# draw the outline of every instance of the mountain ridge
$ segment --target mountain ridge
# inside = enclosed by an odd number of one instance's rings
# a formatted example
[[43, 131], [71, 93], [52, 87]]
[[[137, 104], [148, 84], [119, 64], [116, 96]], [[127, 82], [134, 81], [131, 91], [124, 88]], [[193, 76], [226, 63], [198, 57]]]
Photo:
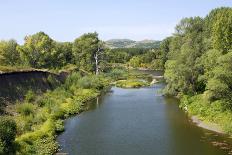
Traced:
[[107, 47], [112, 48], [158, 48], [160, 44], [161, 41], [156, 40], [146, 39], [138, 41], [136, 41], [129, 39], [112, 39], [105, 41]]

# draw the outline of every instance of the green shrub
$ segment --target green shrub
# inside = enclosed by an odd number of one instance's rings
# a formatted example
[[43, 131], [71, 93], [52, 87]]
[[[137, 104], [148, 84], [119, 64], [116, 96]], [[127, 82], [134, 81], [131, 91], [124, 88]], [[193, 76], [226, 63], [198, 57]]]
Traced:
[[66, 84], [64, 84], [66, 89], [68, 89], [73, 85], [77, 86], [75, 85], [77, 85], [77, 81], [81, 78], [81, 76], [79, 72], [74, 72], [66, 78], [65, 83]]
[[15, 151], [14, 142], [16, 135], [16, 124], [14, 120], [8, 117], [0, 116], [0, 153], [3, 154], [10, 154], [14, 152]]
[[57, 132], [61, 132], [64, 131], [64, 121], [60, 119], [58, 120], [57, 120], [55, 124], [56, 130]]
[[103, 78], [105, 77], [98, 75], [100, 76], [92, 75], [90, 76], [86, 76], [78, 80], [78, 85], [80, 88], [87, 89], [96, 89], [98, 90], [105, 89], [103, 88], [109, 84], [109, 81], [106, 81], [108, 80]]
[[31, 114], [33, 114], [34, 111], [36, 107], [34, 107], [36, 106], [30, 103], [24, 103], [16, 105], [16, 111], [22, 115], [27, 116]]
[[49, 155], [54, 154], [54, 151], [55, 153], [58, 149], [58, 143], [56, 141], [54, 136], [49, 136], [51, 137], [44, 137], [40, 139], [37, 139], [34, 143], [34, 147], [36, 151], [36, 153], [34, 154], [41, 155]]
[[26, 103], [27, 102], [31, 102], [34, 101], [36, 96], [34, 92], [31, 90], [30, 90], [26, 93], [25, 98]]
[[112, 72], [108, 73], [108, 77], [109, 75], [112, 79], [117, 80], [122, 79], [126, 77], [127, 73], [126, 71], [122, 69], [116, 69], [118, 68], [112, 70], [110, 71]]
[[75, 114], [80, 112], [82, 108], [81, 109], [82, 103], [75, 101], [71, 98], [69, 98], [65, 101], [67, 102], [62, 103], [61, 106], [61, 107], [65, 113], [66, 118], [67, 116]]
[[17, 124], [17, 134], [22, 134], [24, 133], [32, 130], [33, 121], [34, 119], [32, 115], [24, 116], [25, 115], [21, 116], [20, 115], [16, 117], [15, 116], [15, 120]]
[[85, 76], [87, 77], [84, 77], [78, 80], [78, 86], [81, 88], [88, 89], [92, 87], [93, 83], [92, 84], [93, 80], [92, 82], [92, 77]]
[[17, 150], [17, 155], [35, 155], [36, 154], [36, 150], [34, 144], [33, 146], [33, 141], [18, 141], [18, 145], [21, 147]]
[[94, 98], [95, 98], [99, 95], [101, 94], [96, 90], [92, 89], [76, 89], [74, 93], [73, 99], [78, 102], [79, 102], [83, 103], [88, 101]]
[[46, 137], [39, 138], [35, 140], [27, 141], [22, 141], [18, 142], [19, 144], [21, 149], [19, 150], [18, 150], [17, 154], [22, 155], [50, 155], [55, 153], [58, 149], [58, 144], [55, 140], [55, 137], [53, 136], [48, 137], [44, 136]]

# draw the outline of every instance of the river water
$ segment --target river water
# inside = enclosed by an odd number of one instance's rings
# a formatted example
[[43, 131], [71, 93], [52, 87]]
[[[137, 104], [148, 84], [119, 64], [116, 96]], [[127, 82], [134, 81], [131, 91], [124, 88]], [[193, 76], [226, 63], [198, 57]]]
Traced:
[[61, 147], [61, 151], [69, 154], [70, 155], [227, 155], [231, 150], [231, 139], [227, 138], [227, 136], [206, 130], [196, 126], [183, 111], [178, 108], [178, 101], [173, 98], [164, 97], [161, 92], [165, 85], [162, 82], [146, 88], [132, 89], [125, 89], [113, 87], [110, 92], [90, 103], [87, 106], [89, 110], [66, 120], [65, 125], [65, 130], [57, 139]]

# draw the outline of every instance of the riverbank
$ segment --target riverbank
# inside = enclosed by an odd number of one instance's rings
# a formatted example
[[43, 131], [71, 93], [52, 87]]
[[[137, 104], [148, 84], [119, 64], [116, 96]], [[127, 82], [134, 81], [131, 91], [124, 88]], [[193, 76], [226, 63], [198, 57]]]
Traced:
[[[158, 83], [151, 87], [147, 87], [140, 89], [125, 89], [116, 87], [112, 87], [112, 93], [101, 96], [97, 102], [91, 104], [91, 110], [66, 120], [65, 125], [66, 130], [57, 137], [57, 140], [61, 146], [61, 151], [71, 155], [80, 154], [111, 154], [115, 155], [122, 154], [131, 154], [135, 155], [148, 154], [164, 154], [171, 155], [174, 153], [180, 155], [191, 155], [202, 154], [227, 155], [227, 152], [211, 144], [211, 142], [219, 145], [222, 141], [228, 141], [224, 135], [216, 134], [212, 132], [200, 129], [193, 124], [182, 110], [179, 109], [178, 104], [178, 100], [172, 97], [168, 98], [159, 94], [165, 85], [164, 83]], [[160, 145], [161, 143], [166, 145]]]
[[190, 117], [193, 123], [202, 128], [212, 131], [223, 134], [225, 134], [225, 133], [221, 127], [217, 124], [209, 122], [203, 121], [196, 116], [192, 116]]
[[65, 82], [53, 90], [48, 91], [38, 96], [31, 91], [26, 94], [24, 101], [16, 103], [10, 107], [12, 114], [11, 118], [16, 122], [17, 128], [17, 134], [15, 143], [18, 146], [16, 150], [17, 154], [53, 154], [58, 151], [59, 145], [56, 141], [56, 137], [60, 132], [64, 131], [64, 119], [65, 119], [72, 115], [81, 113], [81, 112], [86, 110], [85, 106], [87, 102], [94, 99], [106, 91], [109, 86], [109, 78], [103, 75], [95, 76], [97, 75], [81, 76], [80, 73], [74, 72], [66, 78]]
[[232, 136], [232, 113], [230, 110], [223, 108], [224, 103], [222, 102], [224, 101], [218, 101], [212, 102], [210, 103], [205, 100], [203, 95], [199, 93], [199, 95], [192, 96], [188, 96], [186, 95], [181, 97], [179, 106], [189, 114], [192, 118], [193, 122], [195, 122], [198, 126], [220, 133], [228, 134], [228, 135]]
[[[189, 116], [192, 122], [196, 125], [202, 128], [212, 131], [222, 134], [226, 134], [226, 133], [220, 125], [209, 121], [200, 119], [198, 116], [194, 115], [193, 116]], [[158, 83], [161, 78], [162, 80], [163, 76], [159, 75], [160, 76], [153, 76], [152, 75], [153, 79], [151, 83], [151, 85], [154, 84]], [[149, 69], [143, 68], [139, 68], [140, 71], [150, 71]], [[188, 110], [184, 108], [184, 110], [190, 114], [190, 112], [186, 111]]]

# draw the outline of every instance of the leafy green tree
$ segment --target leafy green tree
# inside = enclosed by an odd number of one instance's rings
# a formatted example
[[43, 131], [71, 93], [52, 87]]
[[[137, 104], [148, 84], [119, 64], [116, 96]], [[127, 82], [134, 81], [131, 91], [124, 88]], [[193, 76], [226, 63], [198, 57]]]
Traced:
[[60, 68], [69, 64], [73, 64], [74, 62], [72, 50], [72, 43], [68, 42], [55, 42], [55, 49], [53, 51], [53, 55], [51, 59], [52, 59], [51, 61], [51, 65], [55, 68], [59, 67]]
[[[206, 91], [210, 94], [208, 95], [210, 100], [217, 100], [221, 99], [226, 100], [231, 103], [232, 99], [232, 86], [231, 88], [232, 82], [232, 51], [228, 52], [228, 53], [217, 58], [216, 64], [208, 74], [209, 74], [209, 78], [207, 82], [206, 89]], [[231, 106], [232, 108], [232, 103]]]
[[204, 18], [197, 17], [191, 18], [184, 18], [176, 27], [176, 32], [168, 41], [164, 40], [160, 47], [161, 52], [167, 51], [167, 60], [165, 64], [165, 73], [164, 75], [167, 83], [166, 90], [166, 94], [176, 95], [181, 94], [193, 96], [201, 93], [207, 103], [220, 103], [226, 109], [232, 110], [232, 69], [232, 52], [231, 48], [232, 44], [231, 42], [232, 34], [232, 15], [231, 17], [232, 8], [226, 7], [222, 7], [213, 10]]
[[197, 91], [198, 87], [198, 77], [200, 73], [196, 64], [196, 60], [204, 53], [203, 48], [203, 28], [204, 24], [203, 20], [199, 17], [193, 18], [185, 18], [177, 25], [176, 29], [176, 33], [169, 41], [169, 46], [168, 59], [169, 59], [166, 63], [165, 67], [166, 69], [165, 74], [165, 78], [168, 82], [168, 86], [166, 88], [167, 93], [174, 94], [182, 93], [193, 94]]
[[140, 57], [139, 56], [135, 56], [131, 58], [129, 62], [130, 66], [137, 68], [135, 67], [140, 67], [140, 66], [142, 62]]
[[126, 63], [134, 56], [140, 55], [144, 54], [149, 51], [149, 49], [141, 48], [114, 48], [116, 49], [111, 49], [106, 52], [107, 61], [110, 63]]
[[17, 42], [14, 40], [11, 40], [7, 41], [0, 41], [0, 65], [6, 65], [13, 66], [19, 63], [20, 62], [20, 58], [19, 53], [17, 50], [17, 46], [18, 46]]
[[216, 49], [223, 50], [221, 51], [228, 52], [228, 50], [232, 49], [232, 9], [230, 8], [221, 8], [219, 12], [216, 15], [216, 19], [214, 25], [213, 23], [212, 31], [213, 47]]
[[96, 68], [96, 64], [95, 59], [94, 57], [99, 50], [99, 47], [100, 41], [98, 37], [98, 35], [95, 31], [95, 33], [88, 33], [83, 35], [75, 40], [73, 44], [73, 48], [72, 49], [75, 61], [75, 63], [79, 68], [89, 72], [94, 72]]
[[54, 45], [53, 41], [48, 35], [43, 32], [38, 32], [37, 34], [31, 35], [25, 37], [25, 41], [24, 45], [19, 47], [21, 58], [25, 64], [26, 65], [37, 68], [50, 67], [51, 65], [51, 58], [53, 55], [54, 49]]
[[163, 66], [164, 66], [164, 63], [168, 60], [168, 56], [167, 58], [169, 51], [170, 53], [170, 43], [172, 39], [172, 37], [169, 37], [165, 39], [161, 42], [160, 47], [159, 49], [161, 54]]

